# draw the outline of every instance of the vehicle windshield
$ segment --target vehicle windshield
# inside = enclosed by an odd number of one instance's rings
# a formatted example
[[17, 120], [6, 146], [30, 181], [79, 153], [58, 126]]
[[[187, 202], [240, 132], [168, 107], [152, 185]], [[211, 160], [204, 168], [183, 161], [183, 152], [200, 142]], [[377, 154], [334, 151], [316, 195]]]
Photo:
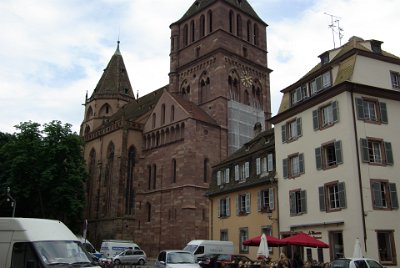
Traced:
[[193, 254], [197, 248], [197, 245], [187, 245], [183, 250], [192, 252]]
[[194, 255], [188, 252], [172, 252], [167, 255], [167, 263], [171, 264], [188, 263], [195, 263], [195, 260]]
[[366, 260], [370, 268], [382, 268], [383, 266], [377, 262], [373, 260]]
[[39, 241], [33, 243], [34, 246], [39, 254], [39, 257], [47, 264], [73, 264], [77, 265], [82, 264], [82, 265], [89, 264], [93, 261], [83, 248], [79, 242], [75, 241]]

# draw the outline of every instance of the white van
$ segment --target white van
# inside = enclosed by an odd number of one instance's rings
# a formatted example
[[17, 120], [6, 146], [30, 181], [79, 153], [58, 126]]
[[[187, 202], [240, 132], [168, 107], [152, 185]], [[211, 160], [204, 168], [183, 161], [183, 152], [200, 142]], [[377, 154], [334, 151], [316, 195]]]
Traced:
[[229, 241], [209, 240], [193, 240], [188, 243], [184, 249], [185, 250], [192, 252], [196, 257], [197, 258], [202, 256], [205, 254], [233, 254], [234, 252], [234, 247], [233, 242]]
[[112, 258], [118, 254], [119, 253], [128, 249], [140, 250], [140, 248], [137, 244], [132, 241], [128, 240], [103, 240], [102, 244], [101, 245], [100, 253], [102, 253], [103, 257], [108, 258]]
[[58, 264], [72, 264], [76, 267], [100, 267], [96, 265], [90, 255], [82, 246], [77, 238], [62, 222], [55, 220], [24, 218], [0, 218], [0, 268], [19, 268], [54, 267]]

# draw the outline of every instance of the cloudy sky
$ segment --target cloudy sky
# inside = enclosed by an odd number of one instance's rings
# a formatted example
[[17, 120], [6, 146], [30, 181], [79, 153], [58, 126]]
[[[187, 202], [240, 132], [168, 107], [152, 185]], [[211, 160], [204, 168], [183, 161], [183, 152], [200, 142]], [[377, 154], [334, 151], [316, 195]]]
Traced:
[[[141, 96], [168, 84], [170, 32], [169, 25], [182, 17], [194, 0], [10, 0], [0, 0], [0, 7], [0, 132], [15, 133], [14, 125], [31, 120], [42, 124], [54, 120], [72, 124], [74, 131], [79, 132], [79, 127], [83, 117], [83, 105], [86, 93], [91, 94], [115, 50], [118, 38], [121, 42], [120, 47], [134, 91], [138, 91]], [[341, 44], [337, 32], [333, 34], [330, 27], [332, 17], [327, 14], [334, 15], [343, 31], [342, 45], [352, 36], [383, 41], [383, 49], [400, 57], [399, 14], [400, 0], [248, 0], [262, 19], [269, 25], [267, 32], [269, 68], [273, 70], [271, 77], [272, 112], [274, 116], [279, 108], [281, 96], [280, 90], [296, 81], [318, 62], [318, 55]]]

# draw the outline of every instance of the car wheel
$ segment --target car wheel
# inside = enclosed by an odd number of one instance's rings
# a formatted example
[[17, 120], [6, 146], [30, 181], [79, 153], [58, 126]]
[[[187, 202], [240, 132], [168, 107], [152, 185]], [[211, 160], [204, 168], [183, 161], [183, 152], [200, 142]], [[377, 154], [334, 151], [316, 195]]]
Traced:
[[114, 260], [114, 264], [118, 264], [116, 265], [121, 264], [121, 261], [119, 259], [115, 259], [117, 260]]
[[138, 263], [140, 265], [144, 265], [145, 263], [146, 262], [142, 259], [140, 259]]

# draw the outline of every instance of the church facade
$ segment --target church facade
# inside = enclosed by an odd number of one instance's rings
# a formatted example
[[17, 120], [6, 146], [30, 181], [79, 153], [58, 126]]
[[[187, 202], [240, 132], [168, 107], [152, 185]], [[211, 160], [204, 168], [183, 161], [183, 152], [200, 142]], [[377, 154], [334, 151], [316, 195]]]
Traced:
[[85, 141], [84, 154], [89, 174], [86, 187], [87, 201], [85, 216], [88, 220], [88, 238], [98, 246], [104, 239], [116, 239], [133, 240], [143, 248], [149, 256], [156, 256], [159, 250], [169, 248], [183, 248], [190, 239], [209, 239], [209, 201], [206, 195], [212, 175], [212, 168], [254, 137], [254, 125], [259, 122], [264, 129], [270, 129], [271, 108], [269, 75], [271, 71], [268, 67], [267, 56], [266, 24], [256, 13], [246, 0], [196, 0], [189, 8], [182, 18], [170, 25], [171, 39], [169, 84], [139, 98], [135, 97], [122, 56], [118, 45], [91, 96], [86, 96], [84, 117], [81, 127], [81, 135]]

